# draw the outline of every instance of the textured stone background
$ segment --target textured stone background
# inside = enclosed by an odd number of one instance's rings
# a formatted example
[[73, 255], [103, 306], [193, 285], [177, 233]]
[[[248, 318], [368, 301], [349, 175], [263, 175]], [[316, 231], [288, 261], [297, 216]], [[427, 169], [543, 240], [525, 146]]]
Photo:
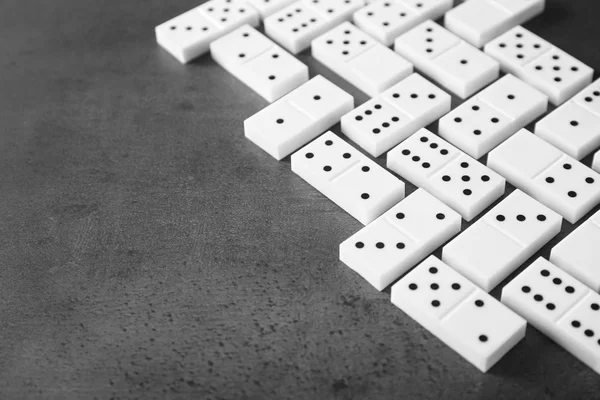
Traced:
[[[600, 377], [535, 330], [487, 374], [482, 374], [389, 303], [389, 289], [380, 294], [338, 260], [338, 244], [362, 226], [290, 171], [289, 158], [278, 163], [244, 138], [241, 122], [267, 104], [205, 56], [184, 67], [155, 45], [153, 26], [198, 4], [192, 0], [165, 1], [5, 0], [0, 5], [0, 273], [0, 399], [182, 398], [222, 399], [358, 399], [599, 398]], [[592, 66], [600, 68], [598, 3], [585, 0], [548, 0], [548, 11], [526, 26]], [[359, 104], [367, 99], [304, 53], [299, 57], [311, 67], [311, 75], [323, 74], [354, 94]], [[565, 222], [565, 233], [573, 229]]]

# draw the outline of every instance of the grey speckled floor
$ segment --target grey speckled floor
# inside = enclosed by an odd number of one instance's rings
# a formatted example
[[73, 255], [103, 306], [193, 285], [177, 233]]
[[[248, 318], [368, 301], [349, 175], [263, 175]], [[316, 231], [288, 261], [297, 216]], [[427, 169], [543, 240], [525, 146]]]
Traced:
[[[361, 226], [291, 172], [288, 159], [278, 163], [244, 138], [241, 121], [266, 105], [264, 101], [217, 66], [207, 55], [184, 67], [155, 45], [152, 27], [198, 3], [194, 1], [140, 1], [44, 0], [36, 2], [5, 0], [0, 4], [0, 277], [0, 397], [4, 399], [180, 398], [225, 399], [362, 399], [599, 398], [600, 377], [535, 330], [488, 373], [483, 375], [389, 303], [389, 290], [379, 293], [337, 260], [338, 244]], [[600, 67], [598, 4], [583, 0], [548, 0], [548, 11], [526, 26], [595, 68]], [[312, 75], [321, 73], [355, 95], [359, 103], [367, 99], [304, 53], [299, 57], [310, 66]]]

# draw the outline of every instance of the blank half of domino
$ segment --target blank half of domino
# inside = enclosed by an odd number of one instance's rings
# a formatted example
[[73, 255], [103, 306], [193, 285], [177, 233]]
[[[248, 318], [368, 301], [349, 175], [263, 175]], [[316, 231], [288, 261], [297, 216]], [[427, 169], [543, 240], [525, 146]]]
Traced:
[[515, 190], [481, 218], [442, 248], [442, 260], [483, 289], [489, 292], [511, 273], [520, 266], [553, 237], [559, 233], [562, 225], [562, 218], [558, 214], [519, 190]]
[[413, 72], [412, 64], [390, 49], [378, 42], [349, 22], [344, 22], [320, 36], [312, 41], [311, 48], [313, 57], [346, 80], [371, 97], [376, 96]]
[[212, 58], [225, 69], [268, 101], [272, 102], [304, 83], [308, 80], [308, 70], [307, 66], [288, 53], [268, 38], [249, 25], [245, 25], [210, 43]]
[[292, 155], [291, 160], [291, 167], [294, 172], [363, 224], [368, 224], [401, 200], [404, 196], [404, 183], [334, 134], [330, 130]]
[[345, 115], [341, 119], [341, 131], [370, 154], [376, 157], [387, 151], [418, 130], [430, 124], [450, 110], [451, 104], [451, 96], [421, 76], [415, 73], [391, 87], [380, 95], [368, 101]]
[[545, 0], [479, 0], [464, 2], [445, 14], [445, 26], [452, 31], [477, 47], [481, 47], [491, 40], [515, 26], [523, 23], [541, 13], [545, 7]]
[[182, 63], [186, 63], [208, 51], [210, 43], [220, 37], [245, 24], [257, 26], [260, 21], [257, 11], [244, 0], [209, 0], [201, 5], [182, 14], [156, 27], [155, 32], [157, 43]]
[[488, 154], [487, 165], [503, 176], [511, 183], [560, 214], [571, 223], [575, 223], [600, 202], [600, 175], [581, 163], [527, 130], [522, 129]]
[[579, 160], [583, 158], [600, 146], [600, 80], [596, 80], [568, 101], [539, 121], [535, 127], [535, 134], [541, 137], [572, 157]]
[[387, 156], [387, 167], [415, 185], [425, 189], [459, 213], [465, 220], [469, 221], [490, 205], [504, 193], [505, 187], [505, 182], [504, 178], [426, 129], [421, 129], [389, 152]]
[[264, 19], [274, 13], [289, 5], [298, 0], [247, 0], [258, 12], [261, 18]]
[[553, 104], [560, 105], [591, 83], [594, 70], [585, 64], [526, 29], [520, 26], [516, 26], [487, 44], [484, 49], [485, 52], [498, 60], [503, 70], [513, 74], [545, 93]]
[[439, 135], [449, 141], [474, 158], [478, 159], [490, 151], [509, 137], [541, 115], [547, 110], [549, 97], [512, 75], [508, 74], [492, 84], [441, 118], [439, 124]]
[[430, 256], [400, 280], [392, 287], [391, 298], [392, 303], [435, 336], [480, 370], [485, 373], [494, 365], [525, 336], [527, 321], [498, 301], [434, 256]]
[[452, 8], [453, 0], [430, 0], [426, 1], [416, 0], [381, 0], [379, 1], [374, 1], [354, 13], [353, 20], [358, 27], [386, 46], [391, 46], [395, 38], [417, 25], [429, 19], [434, 20], [438, 19], [448, 10]]
[[577, 279], [597, 292], [600, 291], [600, 212], [599, 210], [555, 246], [551, 249], [550, 261]]
[[272, 14], [264, 20], [265, 33], [291, 53], [296, 54], [310, 46], [312, 40], [340, 23], [351, 19], [352, 13], [364, 5], [364, 0], [299, 0]]
[[340, 244], [340, 260], [361, 276], [378, 290], [382, 290], [403, 274], [460, 231], [461, 225], [461, 219], [458, 214], [423, 189], [418, 189], [380, 217]]
[[244, 121], [244, 128], [245, 136], [276, 159], [280, 160], [315, 138], [337, 122], [341, 117], [352, 109], [354, 102], [353, 97], [326, 79], [318, 75]]
[[462, 98], [469, 97], [498, 78], [500, 66], [496, 60], [431, 20], [427, 20], [398, 37], [395, 41], [394, 50], [414, 64], [416, 68], [450, 91]]
[[544, 259], [539, 258], [502, 289], [502, 302], [524, 318], [532, 325], [546, 335], [596, 372], [600, 374], [600, 295], [594, 292], [567, 273]]

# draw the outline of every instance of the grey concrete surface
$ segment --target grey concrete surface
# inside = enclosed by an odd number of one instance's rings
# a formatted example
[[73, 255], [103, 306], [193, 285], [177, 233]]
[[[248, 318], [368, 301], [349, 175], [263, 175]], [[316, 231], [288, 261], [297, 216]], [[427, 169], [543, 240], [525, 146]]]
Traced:
[[[380, 294], [338, 260], [338, 244], [362, 226], [290, 171], [289, 158], [278, 163], [243, 137], [242, 121], [267, 103], [205, 56], [187, 66], [180, 65], [154, 43], [153, 26], [198, 4], [191, 0], [174, 1], [4, 0], [0, 5], [0, 279], [0, 399], [442, 399], [599, 399], [600, 377], [534, 329], [487, 374], [482, 374], [389, 303], [389, 289]], [[581, 0], [548, 0], [548, 11], [526, 26], [592, 66], [600, 67], [598, 3]], [[303, 52], [299, 57], [310, 66], [311, 76], [321, 73], [355, 95], [358, 103], [367, 99]], [[565, 230], [554, 243], [574, 228], [565, 222]]]

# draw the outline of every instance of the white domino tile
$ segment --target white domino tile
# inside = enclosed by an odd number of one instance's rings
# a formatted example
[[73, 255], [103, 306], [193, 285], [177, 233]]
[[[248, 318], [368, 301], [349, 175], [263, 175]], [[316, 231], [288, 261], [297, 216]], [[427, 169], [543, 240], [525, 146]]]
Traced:
[[291, 4], [297, 0], [247, 0], [258, 12], [263, 20], [264, 19], [274, 13]]
[[485, 45], [485, 52], [498, 60], [503, 70], [513, 74], [545, 93], [553, 104], [560, 105], [591, 83], [593, 72], [591, 68], [523, 27], [517, 26]]
[[373, 2], [355, 12], [353, 17], [354, 23], [364, 31], [386, 46], [391, 46], [395, 38], [424, 21], [430, 19], [435, 20], [439, 18], [448, 10], [452, 7], [452, 0], [378, 0]]
[[502, 289], [502, 302], [524, 318], [537, 329], [546, 335], [596, 372], [600, 374], [600, 295], [594, 292], [564, 271], [542, 258], [539, 258]]
[[203, 4], [180, 15], [156, 27], [155, 32], [157, 43], [182, 63], [186, 63], [208, 51], [210, 43], [220, 37], [245, 24], [257, 26], [260, 21], [257, 11], [244, 0], [209, 0]]
[[225, 69], [268, 101], [272, 102], [304, 83], [308, 80], [308, 67], [249, 25], [245, 25], [212, 42], [210, 46], [212, 58]]
[[341, 118], [341, 128], [343, 133], [369, 153], [376, 157], [387, 151], [418, 130], [432, 123], [450, 110], [451, 104], [451, 96], [418, 74], [412, 74], [383, 93], [358, 107]]
[[600, 173], [600, 151], [599, 151], [597, 152], [596, 152], [593, 158], [592, 167], [593, 170]]
[[442, 251], [442, 260], [486, 291], [490, 291], [529, 258], [560, 231], [562, 223], [562, 218], [552, 210], [520, 191], [515, 190], [477, 221], [444, 247]]
[[342, 22], [350, 20], [354, 11], [364, 6], [364, 0], [299, 0], [268, 16], [264, 21], [264, 25], [266, 34], [290, 52], [296, 54], [310, 46], [312, 40]]
[[555, 264], [591, 288], [596, 291], [600, 291], [600, 211], [598, 211], [555, 246], [551, 251], [550, 260]]
[[291, 167], [293, 171], [359, 221], [364, 224], [368, 224], [390, 208], [404, 198], [404, 183], [337, 136], [331, 132], [327, 132], [291, 156]]
[[310, 80], [244, 121], [244, 128], [245, 136], [272, 156], [278, 160], [282, 159], [315, 138], [337, 122], [341, 117], [352, 109], [354, 104], [353, 97], [320, 75]]
[[484, 165], [475, 160], [426, 129], [421, 129], [389, 152], [387, 156], [387, 167], [415, 185], [425, 189], [458, 212], [465, 220], [469, 221], [490, 205], [504, 193], [505, 187], [505, 179]]
[[464, 2], [446, 13], [444, 20], [447, 28], [477, 47], [481, 47], [491, 40], [515, 26], [520, 25], [542, 12], [545, 6], [545, 0], [479, 0]]
[[547, 110], [548, 100], [547, 96], [509, 73], [441, 118], [439, 122], [439, 134], [444, 138], [474, 158], [478, 159], [487, 153], [506, 139], [541, 115]]
[[423, 189], [418, 189], [380, 217], [340, 244], [340, 260], [360, 275], [378, 290], [382, 290], [461, 230], [461, 219], [459, 215]]
[[571, 223], [575, 223], [600, 202], [600, 175], [539, 137], [526, 130], [522, 129], [489, 153], [487, 162], [488, 166], [506, 178], [508, 182], [519, 188], [560, 214]]
[[371, 97], [376, 96], [413, 72], [413, 65], [395, 52], [378, 42], [349, 22], [344, 22], [312, 41], [311, 48], [313, 57], [356, 87]]
[[541, 137], [572, 157], [579, 160], [583, 158], [600, 146], [600, 80], [597, 80], [537, 123], [535, 127], [535, 134]]
[[526, 335], [526, 321], [521, 317], [432, 255], [415, 268], [392, 287], [391, 301], [397, 307], [481, 371], [486, 372], [494, 365]]
[[433, 79], [439, 84], [461, 98], [469, 97], [498, 78], [500, 66], [496, 60], [431, 20], [427, 20], [397, 38], [394, 45], [395, 51], [413, 63], [417, 69]]

